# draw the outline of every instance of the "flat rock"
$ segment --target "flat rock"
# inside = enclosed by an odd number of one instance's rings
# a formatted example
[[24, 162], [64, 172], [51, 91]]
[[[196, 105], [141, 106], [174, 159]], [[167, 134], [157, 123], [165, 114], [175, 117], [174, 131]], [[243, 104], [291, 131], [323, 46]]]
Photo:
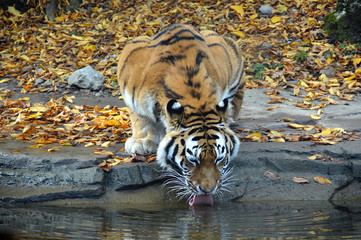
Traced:
[[[0, 203], [67, 202], [90, 199], [110, 203], [160, 203], [166, 201], [175, 201], [174, 194], [169, 193], [169, 189], [161, 186], [164, 179], [161, 168], [155, 163], [124, 163], [113, 167], [109, 173], [96, 166], [107, 158], [92, 154], [93, 150], [82, 146], [72, 147], [60, 147], [58, 152], [49, 153], [46, 147], [39, 149], [28, 149], [30, 144], [14, 140], [0, 141]], [[233, 199], [240, 201], [269, 200], [342, 200], [346, 202], [356, 199], [353, 189], [361, 187], [359, 181], [361, 177], [361, 141], [349, 141], [341, 142], [335, 145], [317, 145], [313, 142], [306, 141], [302, 142], [269, 143], [242, 142], [238, 156], [230, 163], [233, 168], [234, 185], [230, 188], [231, 192], [224, 195], [223, 200], [227, 201]], [[295, 123], [304, 124], [310, 124], [325, 127], [340, 127], [348, 131], [361, 132], [361, 101], [360, 96], [356, 96], [352, 102], [340, 101], [339, 105], [331, 105], [324, 108], [321, 120], [316, 121], [309, 116], [316, 110], [302, 110], [292, 104], [298, 100], [303, 99], [292, 95], [292, 91], [284, 90], [280, 91], [281, 96], [286, 99], [281, 104], [268, 104], [269, 96], [263, 93], [263, 89], [246, 90], [244, 105], [239, 118], [233, 128], [260, 130], [269, 129], [273, 130], [284, 129], [286, 133], [294, 133], [298, 131], [287, 127], [288, 123], [282, 121], [282, 118], [295, 118]], [[91, 96], [82, 96], [73, 100], [77, 104], [84, 103], [101, 105], [101, 103], [122, 106], [116, 98], [108, 96], [98, 100]], [[317, 153], [323, 153], [333, 158], [343, 160], [340, 162], [324, 162], [307, 158]], [[119, 144], [108, 148], [117, 155], [124, 156], [124, 152], [120, 151], [125, 144]], [[312, 179], [316, 176], [322, 176], [330, 180], [332, 184], [319, 184]], [[275, 182], [263, 175], [267, 171], [277, 174], [280, 178]], [[293, 177], [301, 177], [308, 180], [309, 184], [300, 184], [293, 181]], [[271, 111], [265, 110], [272, 106], [280, 107]], [[34, 96], [31, 101], [43, 100]], [[17, 98], [20, 96], [15, 94], [11, 97]]]
[[68, 85], [70, 86], [74, 86], [85, 89], [97, 90], [101, 89], [104, 82], [104, 76], [102, 75], [91, 67], [92, 66], [88, 66], [86, 67], [78, 70], [73, 73], [68, 79]]

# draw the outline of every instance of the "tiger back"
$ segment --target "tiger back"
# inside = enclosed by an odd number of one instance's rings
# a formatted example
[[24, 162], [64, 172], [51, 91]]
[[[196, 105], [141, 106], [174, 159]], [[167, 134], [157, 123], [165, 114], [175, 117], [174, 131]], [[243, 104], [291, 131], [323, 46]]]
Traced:
[[119, 59], [118, 70], [118, 82], [131, 119], [133, 135], [126, 141], [126, 150], [130, 153], [148, 154], [157, 152], [157, 162], [162, 166], [169, 169], [172, 179], [168, 182], [177, 185], [178, 195], [191, 197], [195, 195], [208, 194], [217, 195], [227, 188], [229, 174], [228, 163], [236, 155], [240, 143], [236, 135], [228, 128], [228, 122], [237, 116], [241, 108], [245, 84], [243, 63], [239, 47], [231, 38], [223, 37], [212, 31], [207, 30], [200, 32], [188, 25], [175, 23], [152, 37], [142, 36], [134, 39], [126, 45]]

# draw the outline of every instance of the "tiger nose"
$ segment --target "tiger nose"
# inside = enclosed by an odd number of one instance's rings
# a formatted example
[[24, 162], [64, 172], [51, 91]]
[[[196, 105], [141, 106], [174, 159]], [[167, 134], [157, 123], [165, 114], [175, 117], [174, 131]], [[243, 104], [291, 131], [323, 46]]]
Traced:
[[200, 193], [206, 194], [215, 193], [216, 189], [217, 191], [218, 184], [216, 184], [213, 188], [208, 186], [209, 187], [203, 187], [203, 188], [200, 186], [198, 186], [198, 189]]

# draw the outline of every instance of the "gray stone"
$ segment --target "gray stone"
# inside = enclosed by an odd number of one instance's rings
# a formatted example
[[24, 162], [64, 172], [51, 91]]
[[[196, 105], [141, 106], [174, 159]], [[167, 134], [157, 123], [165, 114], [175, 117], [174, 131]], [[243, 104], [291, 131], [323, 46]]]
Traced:
[[333, 77], [335, 73], [335, 69], [332, 67], [331, 67], [324, 69], [320, 70], [320, 74], [324, 74], [323, 73], [328, 77]]
[[34, 82], [36, 86], [38, 86], [42, 84], [42, 82], [43, 84], [45, 80], [38, 78], [40, 79], [38, 79]]
[[44, 84], [41, 84], [45, 87], [49, 87], [52, 86], [52, 81], [48, 80], [42, 83]]
[[68, 85], [72, 86], [76, 86], [80, 88], [87, 89], [95, 90], [99, 90], [101, 89], [104, 82], [104, 76], [99, 73], [90, 66], [77, 70], [68, 78]]
[[271, 49], [273, 46], [271, 43], [264, 42], [266, 43], [263, 43], [260, 47], [260, 49], [265, 50]]
[[271, 15], [273, 10], [275, 9], [271, 6], [265, 5], [263, 6], [261, 6], [259, 10], [262, 14], [269, 15]]

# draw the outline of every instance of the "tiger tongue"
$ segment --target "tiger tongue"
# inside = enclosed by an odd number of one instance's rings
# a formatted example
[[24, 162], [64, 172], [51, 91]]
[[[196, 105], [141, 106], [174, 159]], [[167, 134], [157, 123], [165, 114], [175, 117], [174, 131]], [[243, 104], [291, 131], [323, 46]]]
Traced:
[[204, 195], [197, 195], [190, 200], [189, 203], [190, 206], [202, 205], [206, 205], [213, 206], [213, 199], [212, 195], [206, 194], [202, 194]]

